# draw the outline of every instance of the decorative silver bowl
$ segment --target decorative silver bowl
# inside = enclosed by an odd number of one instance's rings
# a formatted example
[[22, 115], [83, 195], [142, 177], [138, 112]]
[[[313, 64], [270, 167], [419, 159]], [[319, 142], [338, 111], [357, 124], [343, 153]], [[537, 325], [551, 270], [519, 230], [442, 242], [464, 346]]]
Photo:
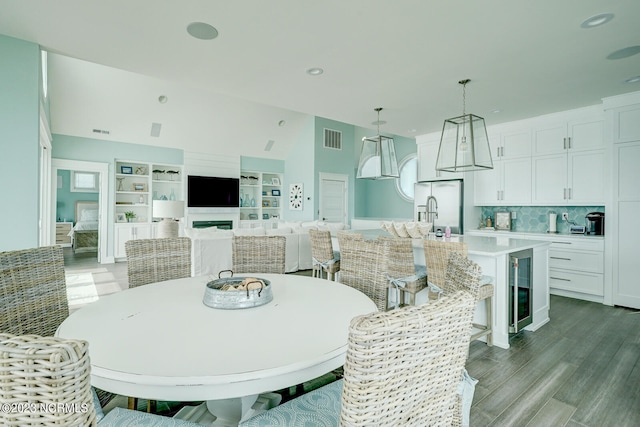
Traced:
[[273, 299], [272, 287], [270, 281], [262, 278], [254, 278], [258, 281], [250, 281], [248, 284], [260, 283], [260, 288], [254, 289], [236, 289], [230, 288], [241, 285], [248, 277], [232, 277], [218, 278], [207, 283], [203, 299], [203, 303], [209, 307], [223, 309], [241, 309], [254, 307], [266, 304]]

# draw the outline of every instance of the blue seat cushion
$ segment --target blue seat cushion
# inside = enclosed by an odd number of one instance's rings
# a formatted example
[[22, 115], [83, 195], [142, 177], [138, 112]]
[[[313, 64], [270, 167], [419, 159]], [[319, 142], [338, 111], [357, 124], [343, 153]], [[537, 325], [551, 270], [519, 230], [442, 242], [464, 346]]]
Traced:
[[338, 426], [340, 417], [343, 380], [341, 379], [332, 383], [314, 390], [267, 411], [253, 417], [239, 424], [240, 427], [267, 427], [282, 426], [293, 427], [298, 426], [331, 427]]

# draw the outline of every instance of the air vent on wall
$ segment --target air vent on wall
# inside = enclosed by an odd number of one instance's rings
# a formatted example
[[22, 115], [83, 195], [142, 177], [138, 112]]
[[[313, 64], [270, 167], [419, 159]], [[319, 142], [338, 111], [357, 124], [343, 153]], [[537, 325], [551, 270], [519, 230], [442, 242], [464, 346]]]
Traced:
[[324, 128], [324, 148], [327, 148], [341, 150], [342, 146], [342, 134], [340, 131]]

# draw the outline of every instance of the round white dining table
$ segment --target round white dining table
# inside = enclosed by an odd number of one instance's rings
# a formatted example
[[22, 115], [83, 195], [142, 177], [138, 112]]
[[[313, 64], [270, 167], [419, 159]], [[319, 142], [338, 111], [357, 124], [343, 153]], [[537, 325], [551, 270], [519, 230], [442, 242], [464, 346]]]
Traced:
[[203, 303], [205, 288], [211, 277], [196, 277], [166, 281], [137, 287], [104, 297], [71, 314], [58, 328], [56, 336], [88, 340], [91, 363], [92, 385], [117, 394], [154, 400], [185, 401], [217, 400], [247, 396], [281, 389], [313, 379], [343, 365], [346, 353], [350, 320], [356, 316], [376, 311], [376, 306], [365, 294], [339, 283], [300, 275], [255, 273], [241, 275], [271, 280], [273, 301], [257, 307], [231, 310], [211, 308]]

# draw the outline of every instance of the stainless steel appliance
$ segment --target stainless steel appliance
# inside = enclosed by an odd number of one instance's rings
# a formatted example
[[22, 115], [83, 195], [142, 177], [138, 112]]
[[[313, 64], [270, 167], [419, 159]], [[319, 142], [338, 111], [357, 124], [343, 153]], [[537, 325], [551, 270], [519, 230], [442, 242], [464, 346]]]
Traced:
[[589, 234], [600, 235], [604, 235], [604, 224], [605, 226], [604, 220], [605, 214], [602, 212], [591, 212], [586, 215], [585, 219], [585, 223], [586, 233]]
[[449, 226], [453, 234], [463, 234], [463, 182], [460, 178], [454, 180], [428, 181], [419, 182], [415, 184], [414, 203], [414, 221], [421, 221], [433, 223], [433, 232], [439, 229], [444, 232], [447, 226]]
[[510, 260], [509, 273], [509, 299], [510, 303], [509, 316], [509, 333], [517, 333], [532, 322], [532, 300], [533, 284], [532, 279], [533, 265], [533, 249], [529, 249], [521, 251], [514, 252], [509, 255]]

